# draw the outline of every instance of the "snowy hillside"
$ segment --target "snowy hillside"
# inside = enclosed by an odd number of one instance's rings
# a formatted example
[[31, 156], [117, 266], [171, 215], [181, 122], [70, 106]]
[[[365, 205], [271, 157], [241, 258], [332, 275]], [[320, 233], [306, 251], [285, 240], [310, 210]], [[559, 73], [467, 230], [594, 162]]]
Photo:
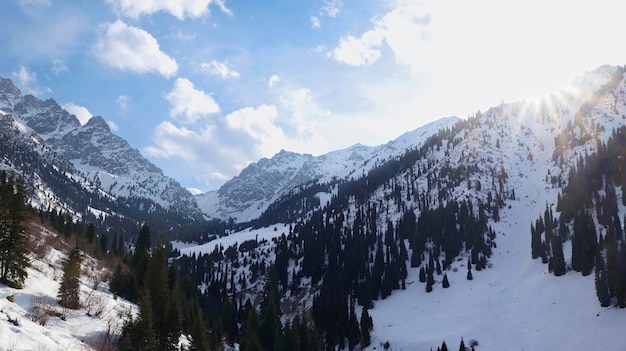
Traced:
[[0, 284], [0, 350], [111, 350], [120, 335], [124, 321], [130, 316], [137, 314], [137, 307], [121, 298], [116, 298], [109, 291], [105, 276], [109, 274], [99, 266], [97, 261], [85, 255], [81, 266], [82, 270], [80, 281], [80, 300], [83, 307], [76, 310], [65, 309], [56, 302], [62, 274], [62, 262], [66, 254], [53, 248], [52, 242], [58, 242], [54, 234], [42, 227], [37, 227], [38, 233], [31, 238], [36, 241], [38, 249], [31, 256], [32, 267], [28, 269], [28, 276], [22, 289], [13, 289]]
[[288, 192], [303, 185], [313, 183], [326, 183], [336, 179], [349, 179], [362, 176], [378, 164], [403, 154], [408, 149], [420, 146], [428, 138], [441, 129], [449, 127], [460, 120], [455, 117], [441, 119], [404, 134], [386, 144], [373, 147], [358, 144], [342, 150], [335, 151], [319, 156], [282, 151], [269, 159], [265, 158], [248, 166], [237, 176], [223, 185], [219, 190], [197, 195], [196, 200], [200, 208], [207, 216], [226, 220], [232, 218], [239, 222], [246, 222], [257, 218], [275, 201]]
[[[495, 233], [495, 240], [486, 269], [479, 269], [472, 250], [463, 250], [444, 271], [451, 286], [444, 289], [441, 272], [434, 276], [433, 292], [427, 292], [418, 275], [425, 265], [423, 257], [418, 266], [407, 267], [406, 289], [397, 289], [390, 295], [375, 299], [370, 313], [374, 322], [370, 350], [381, 349], [387, 341], [391, 350], [434, 350], [445, 340], [449, 348], [457, 349], [461, 339], [477, 341], [476, 350], [620, 349], [626, 342], [626, 334], [622, 333], [626, 315], [622, 309], [601, 307], [596, 296], [593, 277], [570, 270], [563, 276], [555, 277], [547, 265], [531, 258], [530, 226], [547, 208], [554, 208], [570, 171], [580, 157], [596, 152], [598, 143], [606, 143], [613, 130], [626, 124], [626, 83], [622, 67], [601, 67], [578, 78], [571, 90], [559, 92], [540, 101], [504, 104], [459, 123], [425, 149], [425, 157], [415, 156], [415, 163], [408, 166], [391, 164], [368, 176], [370, 181], [354, 184], [376, 184], [374, 176], [390, 173], [391, 178], [383, 178], [367, 198], [348, 196], [347, 201], [313, 213], [311, 217], [289, 225], [279, 224], [255, 231], [236, 233], [201, 246], [181, 249], [182, 253], [208, 253], [257, 238], [270, 240], [253, 254], [241, 249], [244, 262], [260, 256], [266, 262], [278, 261], [281, 245], [295, 252], [286, 269], [289, 274], [285, 286], [292, 287], [282, 298], [285, 305], [294, 303], [311, 308], [311, 293], [329, 289], [325, 282], [313, 283], [310, 273], [306, 273], [307, 253], [298, 249], [301, 241], [314, 243], [332, 230], [333, 224], [341, 226], [340, 247], [346, 247], [357, 235], [361, 216], [374, 207], [379, 215], [375, 223], [366, 224], [378, 232], [391, 231], [391, 236], [385, 236], [386, 255], [385, 264], [394, 264], [390, 257], [394, 228], [400, 235], [406, 213], [414, 211], [418, 218], [455, 201], [472, 204], [474, 209], [484, 209], [490, 227]], [[332, 275], [331, 266], [334, 257], [328, 245], [322, 248], [323, 279]], [[248, 279], [251, 273], [247, 267], [233, 268], [234, 282]], [[572, 264], [572, 244], [567, 240], [563, 249], [567, 266]], [[559, 137], [566, 131], [576, 136], [564, 149]], [[308, 292], [306, 296], [293, 295], [293, 284]], [[432, 256], [434, 243], [430, 241], [422, 255]], [[472, 261], [473, 280], [467, 280], [468, 260]], [[619, 218], [624, 218], [626, 207], [619, 201]], [[375, 167], [348, 172], [365, 174]], [[404, 239], [400, 246], [410, 247], [410, 240]], [[343, 268], [344, 251], [337, 269]], [[601, 233], [606, 229], [595, 220]], [[372, 247], [384, 245], [379, 239]], [[444, 255], [434, 257], [438, 264]], [[288, 233], [286, 238], [280, 239], [281, 233]], [[357, 316], [363, 307], [357, 306]]]
[[[481, 165], [504, 166], [509, 177], [508, 186], [515, 190], [515, 200], [507, 200], [507, 206], [500, 213], [500, 221], [491, 223], [497, 234], [497, 246], [490, 261], [492, 268], [476, 273], [472, 282], [466, 279], [466, 261], [461, 260], [447, 273], [452, 288], [444, 289], [437, 283], [434, 293], [426, 293], [417, 280], [417, 271], [411, 269], [408, 280], [413, 281], [405, 291], [400, 291], [381, 301], [370, 312], [374, 320], [373, 347], [389, 340], [392, 350], [426, 350], [437, 347], [445, 339], [449, 347], [456, 348], [462, 338], [467, 342], [473, 338], [481, 344], [475, 349], [540, 350], [569, 349], [620, 349], [618, 345], [626, 345], [626, 335], [619, 330], [626, 324], [626, 313], [621, 309], [600, 307], [595, 293], [593, 276], [584, 277], [573, 271], [556, 278], [541, 261], [531, 259], [529, 225], [540, 216], [547, 206], [555, 206], [560, 189], [551, 182], [552, 175], [566, 180], [570, 168], [581, 154], [594, 153], [596, 145], [594, 138], [565, 152], [565, 164], [559, 165], [553, 161], [555, 137], [577, 117], [583, 105], [591, 107], [583, 122], [589, 127], [599, 125], [604, 128], [596, 136], [606, 141], [612, 129], [625, 124], [626, 105], [624, 101], [625, 82], [621, 68], [603, 67], [576, 80], [578, 90], [558, 93], [539, 102], [509, 104], [493, 108], [478, 118], [481, 127], [468, 133], [458, 147], [449, 154], [452, 163], [477, 162]], [[609, 82], [614, 73], [619, 75], [619, 85], [597, 99], [592, 99], [592, 94]], [[571, 263], [571, 244], [566, 241], [564, 251], [567, 262]], [[462, 196], [466, 190], [457, 188], [455, 197]], [[464, 162], [458, 153], [471, 157]], [[622, 205], [620, 211], [622, 219], [626, 211]]]

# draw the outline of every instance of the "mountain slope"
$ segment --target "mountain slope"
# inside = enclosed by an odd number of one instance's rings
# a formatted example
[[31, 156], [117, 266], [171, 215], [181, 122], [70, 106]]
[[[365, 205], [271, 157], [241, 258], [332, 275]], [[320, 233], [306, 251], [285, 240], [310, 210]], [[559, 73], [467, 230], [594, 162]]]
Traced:
[[[86, 254], [84, 254], [80, 279], [80, 294], [81, 308], [75, 310], [65, 309], [57, 303], [57, 293], [59, 289], [59, 279], [63, 274], [63, 261], [66, 257], [65, 253], [56, 247], [60, 246], [60, 236], [48, 230], [37, 223], [29, 223], [33, 245], [38, 247], [37, 254], [30, 253], [31, 267], [27, 269], [28, 276], [22, 289], [14, 289], [0, 284], [0, 350], [112, 350], [121, 333], [126, 319], [137, 314], [137, 306], [122, 298], [115, 296], [108, 289], [108, 283], [103, 280], [110, 272], [99, 266], [99, 262]], [[66, 250], [72, 246], [64, 244]]]
[[[332, 198], [327, 206], [319, 205], [294, 223], [239, 233], [200, 246], [181, 249], [186, 261], [193, 252], [211, 253], [216, 259], [209, 264], [232, 274], [233, 290], [252, 295], [251, 290], [263, 288], [259, 278], [249, 279], [257, 262], [272, 262], [277, 266], [284, 307], [296, 305], [310, 309], [318, 327], [331, 337], [329, 342], [345, 348], [350, 342], [349, 311], [353, 305], [367, 300], [362, 296], [375, 284], [402, 279], [393, 273], [398, 247], [404, 247], [408, 254], [400, 259], [407, 270], [406, 278], [389, 295], [376, 293], [370, 314], [375, 322], [370, 350], [383, 348], [387, 341], [391, 350], [435, 350], [444, 339], [449, 347], [456, 348], [461, 339], [478, 341], [477, 349], [549, 350], [554, 349], [613, 349], [626, 343], [626, 336], [621, 331], [626, 320], [626, 313], [622, 309], [601, 307], [594, 291], [594, 278], [570, 270], [564, 276], [554, 277], [550, 267], [531, 257], [531, 224], [548, 208], [555, 208], [571, 170], [583, 155], [596, 153], [599, 144], [606, 143], [613, 130], [626, 125], [626, 82], [623, 68], [606, 66], [587, 73], [576, 80], [573, 89], [557, 93], [540, 101], [503, 104], [475, 116], [429, 138], [418, 148], [359, 173], [364, 175], [331, 185]], [[450, 263], [447, 255], [450, 245], [440, 245], [439, 226], [443, 236], [466, 235], [472, 233], [460, 216], [450, 218], [438, 215], [456, 204], [471, 206], [470, 216], [483, 217], [495, 235], [486, 267], [478, 269], [483, 257], [465, 240], [458, 254]], [[433, 274], [432, 293], [421, 283], [420, 272], [423, 268]], [[410, 213], [414, 214], [416, 223], [405, 240], [404, 231]], [[568, 267], [572, 261], [572, 243], [567, 241], [563, 250]], [[618, 199], [618, 218], [625, 218], [626, 208], [620, 195]], [[411, 242], [414, 235], [427, 237], [423, 249]], [[433, 255], [438, 267], [441, 260], [442, 273], [433, 273]], [[443, 273], [450, 282], [451, 288], [443, 288]], [[473, 280], [467, 280], [468, 262], [473, 272]], [[600, 232], [607, 230], [593, 215]], [[358, 253], [365, 251], [365, 259], [354, 260]], [[563, 141], [563, 132], [573, 136]], [[356, 306], [357, 317], [363, 307]]]

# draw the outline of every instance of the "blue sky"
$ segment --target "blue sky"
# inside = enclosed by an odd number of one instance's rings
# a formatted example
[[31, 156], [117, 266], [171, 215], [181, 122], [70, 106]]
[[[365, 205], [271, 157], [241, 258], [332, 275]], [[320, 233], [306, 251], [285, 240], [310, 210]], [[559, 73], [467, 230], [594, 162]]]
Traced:
[[205, 191], [215, 189], [260, 157], [270, 157], [282, 149], [317, 155], [359, 143], [376, 146], [438, 118], [454, 115], [463, 117], [506, 101], [535, 99], [567, 86], [575, 77], [602, 64], [625, 64], [626, 46], [621, 44], [623, 15], [620, 1], [527, 1], [465, 0], [436, 1], [310, 0], [243, 1], [225, 0], [11, 0], [0, 3], [0, 75], [14, 80], [23, 93], [54, 99], [84, 122], [92, 115], [104, 116], [113, 130], [184, 186]]

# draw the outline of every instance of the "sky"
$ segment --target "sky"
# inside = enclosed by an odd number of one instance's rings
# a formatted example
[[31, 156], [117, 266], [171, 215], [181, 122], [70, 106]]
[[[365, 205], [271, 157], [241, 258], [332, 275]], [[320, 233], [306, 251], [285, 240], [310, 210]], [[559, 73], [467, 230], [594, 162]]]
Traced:
[[52, 98], [84, 123], [92, 116], [102, 116], [114, 132], [184, 186], [198, 193], [216, 189], [251, 163], [284, 150], [317, 155], [357, 144], [377, 146], [436, 119], [451, 116], [464, 118], [504, 102], [536, 99], [565, 88], [578, 76], [603, 64], [625, 65], [626, 47], [621, 41], [624, 4], [615, 0], [578, 1], [411, 0], [279, 0], [257, 1], [211, 0], [9, 0], [0, 2], [0, 77], [11, 78], [24, 94], [32, 94], [42, 99]]

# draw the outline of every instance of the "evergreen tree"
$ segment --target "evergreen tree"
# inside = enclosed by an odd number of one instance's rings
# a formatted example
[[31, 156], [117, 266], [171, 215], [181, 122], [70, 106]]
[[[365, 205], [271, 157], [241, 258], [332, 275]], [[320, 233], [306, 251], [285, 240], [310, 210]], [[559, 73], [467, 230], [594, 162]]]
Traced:
[[102, 234], [100, 237], [99, 243], [100, 247], [100, 252], [101, 250], [102, 254], [106, 255], [108, 250], [108, 238], [106, 235]]
[[[96, 235], [96, 229], [94, 224], [92, 223], [90, 223], [87, 228], [86, 236], [87, 238], [89, 243], [93, 243], [94, 240]], [[103, 250], [103, 252], [107, 252], [105, 251]]]
[[166, 305], [165, 315], [162, 332], [166, 334], [167, 345], [169, 346], [176, 347], [182, 330], [182, 300], [183, 300], [178, 279], [178, 274], [176, 261], [174, 259], [168, 273], [168, 281], [167, 286], [168, 294], [168, 301]]
[[471, 269], [471, 262], [468, 258], [468, 264], [467, 262], [468, 270], [466, 279], [469, 280], [473, 280], [472, 270]]
[[166, 325], [166, 307], [169, 301], [168, 288], [168, 277], [166, 257], [164, 247], [161, 239], [154, 249], [153, 255], [149, 258], [144, 279], [144, 287], [150, 294], [152, 306], [152, 314], [154, 318], [153, 325], [155, 333], [158, 337], [160, 348], [164, 350], [168, 349], [167, 345], [172, 343], [168, 338], [169, 330], [163, 327]]
[[26, 268], [31, 264], [28, 255], [30, 252], [28, 235], [22, 224], [26, 214], [26, 197], [23, 185], [21, 179], [15, 180], [12, 175], [7, 181], [4, 173], [0, 180], [0, 282], [13, 287], [17, 288], [21, 287], [27, 276]]
[[[142, 295], [139, 302], [139, 316], [135, 319], [130, 318], [128, 322], [124, 325], [120, 339], [120, 351], [133, 351], [137, 350], [148, 351], [155, 351], [159, 350], [158, 344], [156, 338], [153, 327], [152, 303], [149, 291], [145, 291]], [[203, 350], [208, 351], [208, 348]]]
[[241, 349], [244, 351], [262, 351], [263, 349], [260, 342], [258, 334], [258, 330], [259, 324], [258, 319], [258, 315], [254, 307], [250, 307], [242, 328], [242, 338], [240, 342]]
[[445, 341], [443, 341], [440, 349], [442, 351], [448, 351], [447, 345], [446, 345]]
[[610, 296], [605, 265], [603, 256], [600, 250], [596, 255], [595, 279], [595, 283], [596, 293], [599, 301], [602, 307], [606, 307], [610, 306], [611, 302], [611, 296]]
[[354, 305], [354, 301], [350, 305], [349, 319], [348, 324], [348, 330], [347, 334], [349, 349], [352, 350], [360, 343], [361, 335], [362, 335], [358, 321], [356, 315]]
[[364, 307], [362, 310], [360, 319], [361, 335], [361, 350], [370, 345], [371, 341], [371, 332], [373, 329], [373, 320], [369, 314], [368, 309]]
[[621, 262], [620, 253], [618, 248], [617, 235], [613, 230], [609, 230], [605, 238], [606, 254], [606, 266], [607, 282], [610, 295], [614, 297], [618, 297], [623, 295], [622, 283], [621, 278], [624, 269]]
[[443, 288], [447, 288], [451, 286], [450, 285], [447, 275], [448, 274], [444, 274], [443, 280], [442, 282], [442, 286]]
[[134, 270], [138, 286], [143, 286], [143, 281], [145, 272], [147, 268], [150, 256], [151, 238], [151, 234], [150, 229], [145, 223], [139, 232], [131, 262], [131, 267]]
[[427, 281], [426, 272], [424, 268], [425, 267], [421, 267], [419, 271], [419, 281], [423, 283]]
[[433, 275], [432, 270], [429, 269], [428, 272], [426, 282], [426, 292], [431, 292], [433, 289], [434, 279]]
[[541, 236], [541, 232], [539, 232], [531, 223], [531, 255], [532, 259], [535, 259], [541, 256], [542, 244]]
[[78, 309], [80, 306], [80, 301], [79, 297], [80, 287], [81, 255], [79, 250], [75, 247], [71, 252], [67, 259], [63, 262], [63, 275], [59, 289], [58, 296], [58, 301], [61, 306], [72, 309]]
[[193, 321], [191, 325], [191, 333], [192, 341], [190, 347], [190, 351], [209, 351], [209, 344], [207, 336], [207, 330], [206, 326], [201, 309], [197, 306], [192, 310], [194, 310], [192, 319]]
[[555, 276], [560, 276], [566, 273], [566, 269], [565, 258], [564, 258], [562, 241], [559, 235], [555, 235], [552, 240], [552, 253], [551, 262], [550, 262], [553, 272]]
[[273, 350], [277, 348], [278, 344], [278, 340], [281, 333], [281, 328], [279, 304], [279, 298], [277, 294], [277, 280], [274, 268], [272, 266], [269, 271], [266, 281], [263, 293], [263, 299], [261, 303], [261, 308], [259, 326], [259, 339], [264, 349], [269, 350]]
[[574, 218], [572, 245], [572, 268], [586, 276], [590, 274], [594, 264], [597, 241], [597, 235], [593, 217], [586, 211], [579, 211]]

